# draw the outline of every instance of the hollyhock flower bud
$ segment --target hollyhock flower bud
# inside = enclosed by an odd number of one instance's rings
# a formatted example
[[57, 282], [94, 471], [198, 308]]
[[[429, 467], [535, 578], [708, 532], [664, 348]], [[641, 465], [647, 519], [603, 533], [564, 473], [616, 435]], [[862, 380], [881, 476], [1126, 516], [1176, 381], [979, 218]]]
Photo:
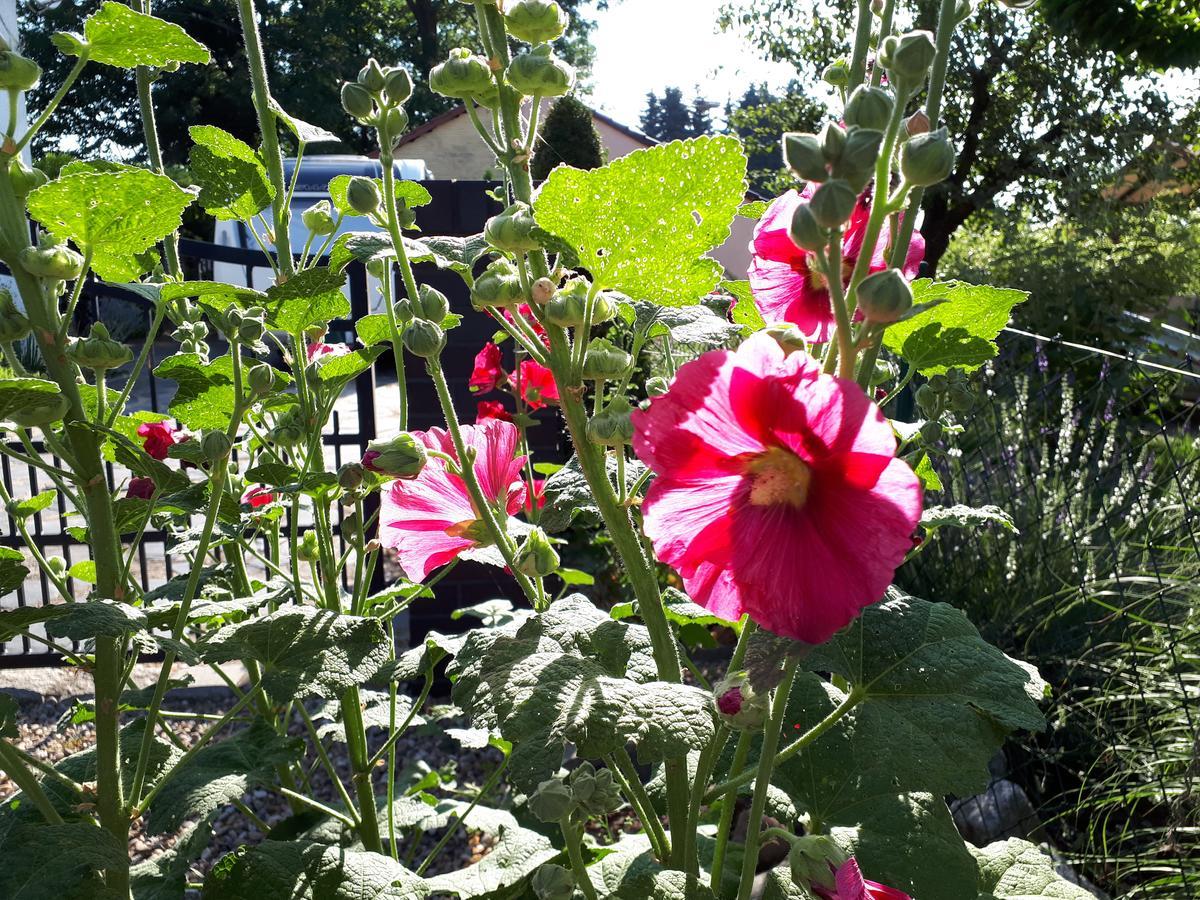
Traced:
[[132, 477], [129, 482], [126, 494], [126, 498], [148, 500], [152, 499], [156, 489], [153, 479], [148, 477]]
[[559, 568], [560, 558], [546, 533], [542, 529], [534, 527], [527, 535], [518, 549], [515, 559], [517, 570], [530, 577], [544, 577], [553, 573]]
[[336, 229], [336, 224], [331, 205], [328, 200], [321, 200], [305, 209], [302, 214], [302, 220], [306, 228], [315, 235], [326, 236], [333, 233]]
[[378, 94], [384, 89], [386, 82], [385, 75], [382, 68], [372, 56], [359, 72], [356, 81], [372, 94]]
[[517, 0], [517, 2], [506, 6], [504, 13], [505, 20], [509, 33], [518, 39], [531, 44], [547, 43], [556, 40], [566, 31], [570, 21], [570, 17], [555, 0]]
[[41, 68], [36, 62], [11, 50], [0, 51], [0, 88], [15, 91], [28, 91], [38, 84], [41, 74]]
[[717, 710], [724, 724], [737, 730], [755, 731], [763, 727], [769, 712], [769, 694], [755, 692], [745, 673], [735, 673], [724, 678], [714, 686], [714, 696]]
[[316, 562], [320, 557], [320, 552], [318, 538], [315, 530], [309, 530], [302, 535], [299, 541], [295, 546], [298, 559], [305, 562]]
[[824, 81], [834, 87], [843, 88], [849, 86], [849, 69], [845, 62], [840, 60], [824, 68], [822, 75]]
[[541, 866], [534, 874], [531, 880], [531, 886], [537, 900], [570, 900], [574, 896], [576, 883], [575, 876], [567, 868], [550, 863]]
[[[392, 148], [396, 147], [408, 126], [409, 120], [408, 114], [401, 108], [397, 106], [388, 110], [385, 118], [386, 132]], [[404, 206], [403, 211], [412, 215], [414, 222], [416, 213]], [[402, 221], [401, 224], [405, 227], [411, 227], [412, 221], [406, 222]]]
[[621, 395], [612, 399], [606, 408], [589, 420], [586, 431], [589, 440], [601, 446], [622, 447], [631, 443], [633, 435], [632, 410], [627, 400]]
[[589, 816], [602, 815], [617, 808], [623, 802], [611, 772], [607, 768], [597, 770], [591, 762], [585, 760], [569, 775], [567, 783], [573, 797], [582, 812]]
[[445, 319], [449, 312], [449, 302], [445, 295], [439, 291], [427, 285], [420, 285], [417, 299], [413, 304], [413, 312], [415, 316], [440, 325]]
[[788, 859], [793, 881], [796, 885], [807, 888], [814, 888], [818, 886], [828, 889], [834, 888], [836, 884], [834, 874], [837, 868], [845, 862], [847, 855], [828, 835], [813, 834], [795, 838], [791, 843]]
[[828, 176], [827, 163], [823, 149], [822, 140], [816, 134], [790, 132], [783, 135], [783, 156], [786, 165], [803, 181], [823, 182]]
[[[567, 282], [545, 306], [545, 316], [548, 321], [561, 327], [578, 327], [583, 325], [586, 316], [587, 296], [591, 287], [585, 279], [577, 278]], [[614, 316], [616, 311], [615, 306], [604, 292], [600, 292], [594, 297], [592, 323], [598, 324], [608, 320]]]
[[560, 780], [553, 778], [541, 782], [526, 803], [534, 816], [545, 822], [558, 822], [574, 810], [575, 803], [571, 790]]
[[915, 394], [915, 401], [919, 409], [925, 414], [931, 416], [937, 415], [940, 410], [941, 401], [937, 391], [931, 385], [927, 384], [919, 387]]
[[362, 459], [362, 466], [373, 472], [393, 478], [413, 479], [417, 477], [424, 468], [428, 460], [425, 446], [413, 434], [403, 432], [388, 440], [377, 439], [369, 442], [367, 450]]
[[374, 114], [374, 104], [370, 93], [361, 85], [356, 82], [345, 82], [342, 86], [340, 94], [342, 107], [347, 114], [360, 121], [367, 121]]
[[532, 235], [536, 223], [529, 205], [518, 200], [500, 213], [487, 220], [483, 234], [490, 245], [502, 251], [513, 253], [521, 253], [536, 249], [541, 245]]
[[46, 233], [38, 247], [29, 247], [21, 250], [19, 257], [22, 267], [31, 274], [38, 277], [69, 280], [79, 277], [83, 271], [83, 257], [65, 244], [55, 243], [52, 237]]
[[252, 393], [256, 396], [263, 396], [271, 392], [275, 384], [275, 374], [271, 366], [265, 363], [256, 363], [247, 370], [247, 381]]
[[631, 355], [605, 338], [597, 338], [590, 343], [584, 357], [582, 376], [584, 380], [591, 381], [619, 380], [632, 368], [633, 360]]
[[401, 66], [397, 66], [388, 69], [385, 74], [385, 81], [384, 90], [389, 103], [397, 105], [405, 103], [411, 97], [413, 90], [413, 78], [407, 69]]
[[499, 259], [492, 262], [476, 280], [471, 290], [472, 304], [479, 308], [496, 308], [509, 306], [518, 303], [523, 297], [523, 291], [517, 269], [506, 259]]
[[947, 128], [943, 128], [911, 138], [900, 147], [900, 168], [905, 179], [912, 185], [920, 187], [928, 187], [945, 180], [953, 169], [956, 156], [954, 149], [949, 139]]
[[522, 94], [528, 96], [552, 97], [566, 94], [574, 84], [576, 72], [572, 66], [554, 54], [549, 44], [542, 44], [515, 57], [509, 64], [505, 72], [505, 78], [509, 85]]
[[471, 52], [464, 48], [456, 48], [451, 51], [447, 60], [432, 69], [429, 76], [429, 87], [435, 93], [455, 99], [475, 99], [489, 94], [496, 89], [491, 70], [486, 59]]
[[909, 32], [900, 36], [891, 36], [884, 40], [880, 48], [879, 57], [880, 64], [891, 73], [893, 80], [908, 87], [910, 91], [916, 88], [927, 76], [936, 54], [936, 45], [932, 33], [922, 30]]
[[556, 286], [553, 280], [547, 277], [543, 277], [535, 281], [532, 287], [531, 294], [531, 298], [533, 302], [539, 305], [544, 305], [552, 299], [556, 291]]
[[826, 124], [820, 135], [823, 156], [827, 165], [835, 165], [841, 157], [845, 144], [847, 134], [846, 129], [836, 123], [831, 122]]
[[949, 389], [948, 396], [948, 401], [951, 408], [954, 412], [962, 414], [968, 413], [974, 406], [974, 397], [969, 388], [964, 385], [958, 384], [953, 386]]
[[822, 250], [829, 244], [829, 232], [818, 224], [808, 203], [797, 205], [793, 214], [788, 230], [788, 235], [794, 244], [799, 248], [813, 252]]
[[275, 425], [268, 433], [268, 438], [271, 442], [280, 446], [288, 447], [300, 445], [307, 439], [308, 433], [302, 418], [302, 414], [298, 406], [292, 406], [284, 413], [280, 415]]
[[43, 427], [59, 421], [63, 418], [69, 406], [66, 396], [60, 393], [51, 394], [47, 393], [34, 399], [26, 399], [21, 407], [12, 409], [7, 413], [7, 419], [23, 427]]
[[909, 895], [899, 890], [864, 878], [856, 860], [852, 857], [839, 864], [827, 863], [828, 870], [824, 880], [814, 880], [808, 885], [820, 900], [914, 900]]
[[205, 459], [214, 464], [224, 460], [231, 452], [232, 444], [226, 433], [220, 430], [212, 430], [204, 433], [201, 440], [201, 451]]
[[841, 156], [833, 166], [832, 173], [834, 177], [846, 180], [856, 195], [861, 192], [874, 175], [882, 141], [884, 136], [882, 132], [853, 126], [848, 132]]
[[843, 118], [847, 125], [878, 131], [886, 130], [894, 109], [894, 101], [890, 92], [882, 88], [860, 85], [850, 96], [846, 104]]
[[858, 305], [867, 321], [877, 324], [890, 324], [899, 320], [901, 316], [911, 308], [913, 303], [913, 292], [903, 274], [897, 269], [892, 268], [872, 274], [862, 281], [858, 289]]
[[923, 442], [927, 444], [934, 444], [941, 440], [944, 432], [944, 428], [940, 422], [934, 421], [925, 421], [920, 428], [920, 435]]
[[347, 188], [347, 200], [352, 209], [362, 215], [369, 215], [377, 211], [382, 200], [381, 192], [374, 179], [363, 176], [352, 176]]
[[41, 169], [28, 166], [20, 156], [15, 156], [9, 164], [9, 177], [14, 193], [19, 197], [24, 197], [33, 190], [48, 182], [48, 177]]
[[824, 228], [831, 229], [840, 228], [852, 215], [858, 200], [858, 193], [844, 180], [837, 179], [829, 181], [819, 186], [813, 194], [809, 207], [817, 224]]
[[807, 352], [808, 344], [798, 327], [791, 323], [777, 323], [768, 326], [765, 330], [779, 345], [786, 355], [798, 351]]
[[16, 306], [9, 290], [0, 287], [0, 343], [13, 343], [22, 340], [31, 333], [31, 325], [28, 319]]
[[906, 134], [910, 137], [930, 132], [931, 127], [931, 123], [927, 114], [923, 110], [918, 110], [906, 119], [904, 124]]
[[75, 339], [68, 347], [67, 352], [76, 364], [82, 368], [100, 371], [119, 367], [131, 361], [133, 357], [132, 351], [122, 343], [113, 340], [104, 324], [96, 321], [92, 326], [88, 337]]
[[446, 336], [440, 325], [421, 319], [415, 319], [405, 327], [403, 338], [404, 346], [414, 355], [426, 359], [438, 356], [444, 348], [446, 343]]
[[344, 490], [350, 492], [358, 490], [364, 482], [367, 469], [363, 463], [357, 462], [347, 462], [338, 468], [338, 485]]
[[[406, 324], [415, 318], [412, 303], [406, 298], [397, 301], [393, 305], [393, 312], [398, 323], [402, 325]], [[382, 277], [382, 271], [378, 277]]]

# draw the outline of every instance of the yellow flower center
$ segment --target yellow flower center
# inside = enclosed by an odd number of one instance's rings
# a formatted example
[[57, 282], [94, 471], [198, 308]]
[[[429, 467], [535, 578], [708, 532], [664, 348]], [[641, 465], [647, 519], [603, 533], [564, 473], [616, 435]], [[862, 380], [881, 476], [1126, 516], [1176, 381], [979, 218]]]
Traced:
[[776, 447], [769, 449], [750, 460], [745, 469], [751, 478], [750, 503], [757, 506], [787, 504], [797, 509], [803, 508], [807, 500], [812, 474], [811, 467], [794, 454], [786, 449]]

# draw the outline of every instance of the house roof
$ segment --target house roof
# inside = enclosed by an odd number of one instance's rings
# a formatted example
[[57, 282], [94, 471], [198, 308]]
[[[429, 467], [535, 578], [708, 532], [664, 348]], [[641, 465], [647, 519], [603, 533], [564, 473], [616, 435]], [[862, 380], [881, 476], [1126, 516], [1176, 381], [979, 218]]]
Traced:
[[[465, 106], [460, 104], [444, 112], [406, 133], [397, 144], [398, 147], [408, 144], [450, 122], [466, 114]], [[657, 145], [657, 141], [638, 130], [619, 122], [589, 106], [589, 109], [596, 120], [640, 143], [647, 147]]]

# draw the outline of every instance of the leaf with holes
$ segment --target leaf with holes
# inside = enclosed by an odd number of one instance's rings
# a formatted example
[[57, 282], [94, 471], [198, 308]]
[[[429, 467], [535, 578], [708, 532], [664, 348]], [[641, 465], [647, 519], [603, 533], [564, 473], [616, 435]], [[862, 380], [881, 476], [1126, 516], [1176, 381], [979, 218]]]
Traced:
[[216, 126], [191, 126], [188, 131], [194, 143], [189, 152], [189, 170], [200, 187], [198, 202], [206, 211], [220, 220], [251, 220], [256, 214], [270, 205], [275, 193], [259, 154], [247, 144]]
[[147, 270], [146, 259], [140, 256], [157, 242], [180, 227], [182, 213], [193, 200], [193, 195], [179, 187], [169, 178], [143, 169], [123, 167], [118, 171], [88, 172], [63, 176], [32, 191], [26, 200], [30, 215], [45, 226], [56, 238], [73, 242], [83, 252], [92, 254], [92, 267], [103, 280], [121, 282], [134, 280]]
[[341, 318], [349, 314], [351, 306], [342, 291], [346, 278], [345, 274], [332, 268], [316, 267], [302, 271], [285, 282], [271, 286], [267, 291], [268, 307], [271, 323], [277, 329], [295, 335], [314, 324]]
[[[141, 66], [160, 68], [179, 63], [208, 63], [211, 58], [209, 50], [188, 35], [180, 26], [162, 19], [137, 12], [121, 2], [104, 2], [99, 9], [85, 20], [84, 33], [89, 61], [122, 68], [134, 68]], [[79, 55], [82, 46], [77, 36], [62, 33], [54, 35], [55, 45], [67, 55]]]
[[723, 267], [705, 254], [727, 241], [732, 222], [745, 196], [747, 160], [738, 140], [723, 136], [697, 138], [636, 151], [591, 172], [564, 166], [554, 169], [533, 203], [538, 226], [569, 244], [578, 254], [582, 264], [602, 288], [619, 290], [634, 298], [678, 307], [696, 302], [718, 284]]

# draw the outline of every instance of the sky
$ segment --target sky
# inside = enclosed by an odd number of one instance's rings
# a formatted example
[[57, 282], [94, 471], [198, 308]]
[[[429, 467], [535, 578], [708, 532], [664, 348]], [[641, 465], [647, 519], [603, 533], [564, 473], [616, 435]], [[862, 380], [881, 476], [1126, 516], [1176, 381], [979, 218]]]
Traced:
[[689, 101], [696, 93], [723, 106], [726, 99], [739, 97], [750, 84], [764, 82], [780, 88], [795, 75], [790, 66], [762, 61], [738, 34], [718, 32], [716, 22], [721, 0], [623, 0], [604, 11], [589, 10], [587, 15], [598, 23], [592, 38], [597, 51], [592, 77], [592, 105], [624, 124], [637, 127], [645, 104], [646, 93], [652, 90], [661, 95], [666, 86], [680, 87]]

